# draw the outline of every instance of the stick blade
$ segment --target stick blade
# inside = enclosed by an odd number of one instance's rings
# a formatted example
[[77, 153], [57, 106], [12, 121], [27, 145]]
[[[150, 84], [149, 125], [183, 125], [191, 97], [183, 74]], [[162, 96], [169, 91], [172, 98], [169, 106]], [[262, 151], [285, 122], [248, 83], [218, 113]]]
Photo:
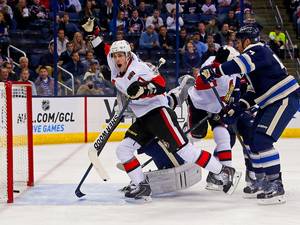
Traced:
[[87, 194], [82, 193], [80, 189], [76, 189], [75, 191], [75, 195], [79, 198], [80, 198], [86, 195]]
[[97, 152], [95, 149], [91, 148], [88, 151], [88, 156], [94, 167], [97, 173], [103, 181], [105, 181], [109, 180], [109, 176], [108, 174], [102, 165], [98, 157]]

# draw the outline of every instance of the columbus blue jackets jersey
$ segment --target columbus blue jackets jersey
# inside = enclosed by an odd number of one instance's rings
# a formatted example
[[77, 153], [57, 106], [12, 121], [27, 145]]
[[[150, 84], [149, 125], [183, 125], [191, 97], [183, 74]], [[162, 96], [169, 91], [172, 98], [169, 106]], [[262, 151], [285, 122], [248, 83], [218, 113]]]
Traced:
[[[252, 100], [262, 108], [280, 99], [284, 98], [294, 91], [299, 88], [297, 81], [293, 76], [287, 74], [287, 70], [278, 57], [274, 54], [270, 48], [265, 45], [261, 43], [256, 43], [248, 46], [240, 56], [236, 57], [232, 60], [224, 63], [219, 67], [219, 69], [222, 75], [229, 75], [238, 73], [245, 74], [247, 77], [254, 90], [253, 98]], [[248, 106], [252, 105], [252, 101], [248, 102]]]

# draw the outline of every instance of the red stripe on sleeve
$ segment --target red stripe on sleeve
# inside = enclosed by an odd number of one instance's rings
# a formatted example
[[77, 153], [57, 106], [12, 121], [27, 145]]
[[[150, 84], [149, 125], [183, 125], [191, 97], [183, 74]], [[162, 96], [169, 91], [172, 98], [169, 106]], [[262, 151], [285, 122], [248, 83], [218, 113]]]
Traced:
[[128, 173], [132, 171], [138, 167], [140, 166], [140, 164], [136, 157], [133, 158], [129, 161], [125, 163], [123, 163], [123, 167], [124, 166], [126, 172]]
[[205, 168], [209, 161], [211, 157], [211, 154], [208, 152], [204, 150], [202, 150], [200, 155], [197, 161], [196, 160], [196, 164], [197, 164], [203, 168]]
[[217, 153], [217, 156], [220, 161], [231, 161], [232, 159], [232, 154], [231, 150], [225, 150], [227, 151], [222, 151]]
[[166, 83], [164, 77], [160, 75], [158, 75], [152, 79], [151, 82], [152, 82], [162, 87], [165, 87], [166, 85]]
[[105, 43], [104, 46], [104, 51], [106, 55], [108, 55], [110, 50], [110, 45]]
[[[197, 76], [196, 81], [196, 82], [195, 86], [196, 90], [206, 90], [211, 89], [210, 84], [206, 83], [202, 80], [200, 76]], [[214, 86], [217, 86], [217, 84], [215, 80], [213, 82]]]

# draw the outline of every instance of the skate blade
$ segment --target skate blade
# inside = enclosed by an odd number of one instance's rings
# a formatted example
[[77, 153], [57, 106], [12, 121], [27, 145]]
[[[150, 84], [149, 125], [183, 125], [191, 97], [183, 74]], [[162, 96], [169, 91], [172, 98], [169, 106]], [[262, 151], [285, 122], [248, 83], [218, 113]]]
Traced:
[[225, 193], [229, 195], [233, 194], [237, 187], [239, 182], [242, 175], [242, 172], [240, 172], [236, 171], [233, 178], [233, 182], [230, 187], [228, 191]]
[[123, 193], [127, 190], [125, 188], [122, 188], [118, 189], [118, 191]]
[[142, 196], [138, 198], [125, 198], [125, 201], [129, 203], [136, 204], [143, 204], [152, 202], [152, 200], [151, 196]]
[[276, 196], [271, 198], [265, 199], [258, 199], [258, 204], [261, 205], [271, 205], [282, 204], [286, 203], [286, 199], [285, 195], [280, 195], [282, 196]]
[[255, 193], [250, 194], [246, 193], [243, 193], [243, 198], [246, 199], [257, 199], [257, 195], [261, 193], [263, 193], [263, 191], [258, 191]]
[[211, 183], [207, 183], [206, 187], [205, 188], [206, 190], [215, 191], [222, 191], [223, 190], [223, 186], [221, 185], [216, 185]]

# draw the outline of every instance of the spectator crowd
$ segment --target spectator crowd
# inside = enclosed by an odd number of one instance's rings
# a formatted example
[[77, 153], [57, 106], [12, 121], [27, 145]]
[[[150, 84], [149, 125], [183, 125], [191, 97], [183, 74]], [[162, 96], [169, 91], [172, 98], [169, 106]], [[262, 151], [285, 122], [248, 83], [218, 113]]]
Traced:
[[[176, 51], [180, 52], [180, 74], [192, 73], [210, 56], [215, 55], [220, 46], [227, 45], [235, 47], [235, 33], [241, 25], [239, 0], [180, 0], [178, 24], [179, 24], [179, 48], [176, 50], [176, 0], [170, 0], [120, 0], [118, 5], [114, 5], [114, 0], [58, 0], [57, 8], [58, 14], [56, 19], [58, 26], [56, 42], [59, 68], [58, 81], [71, 88], [74, 82], [75, 93], [79, 95], [114, 95], [114, 87], [107, 81], [109, 74], [106, 67], [107, 63], [105, 55], [108, 51], [110, 43], [114, 40], [127, 40], [136, 54], [142, 59], [153, 63], [157, 63], [158, 57], [163, 56], [167, 59], [167, 64], [161, 68], [161, 72], [166, 78], [167, 82], [176, 84], [174, 67]], [[48, 39], [48, 49], [41, 54], [38, 58], [21, 56], [14, 64], [7, 56], [7, 46], [10, 42], [10, 32], [17, 30], [23, 32], [30, 30], [33, 25], [47, 27], [51, 30], [53, 15], [50, 0], [0, 0], [0, 42], [1, 46], [0, 59], [0, 81], [10, 80], [15, 81], [19, 80], [31, 82], [37, 95], [49, 96], [54, 94], [53, 64], [54, 54], [54, 45], [53, 34]], [[251, 1], [244, 0], [244, 14], [243, 23], [256, 23]], [[64, 94], [62, 90], [63, 86], [59, 85], [60, 94]], [[275, 47], [276, 36], [272, 41]], [[114, 21], [114, 12], [117, 17]], [[73, 82], [70, 73], [74, 76]]]

